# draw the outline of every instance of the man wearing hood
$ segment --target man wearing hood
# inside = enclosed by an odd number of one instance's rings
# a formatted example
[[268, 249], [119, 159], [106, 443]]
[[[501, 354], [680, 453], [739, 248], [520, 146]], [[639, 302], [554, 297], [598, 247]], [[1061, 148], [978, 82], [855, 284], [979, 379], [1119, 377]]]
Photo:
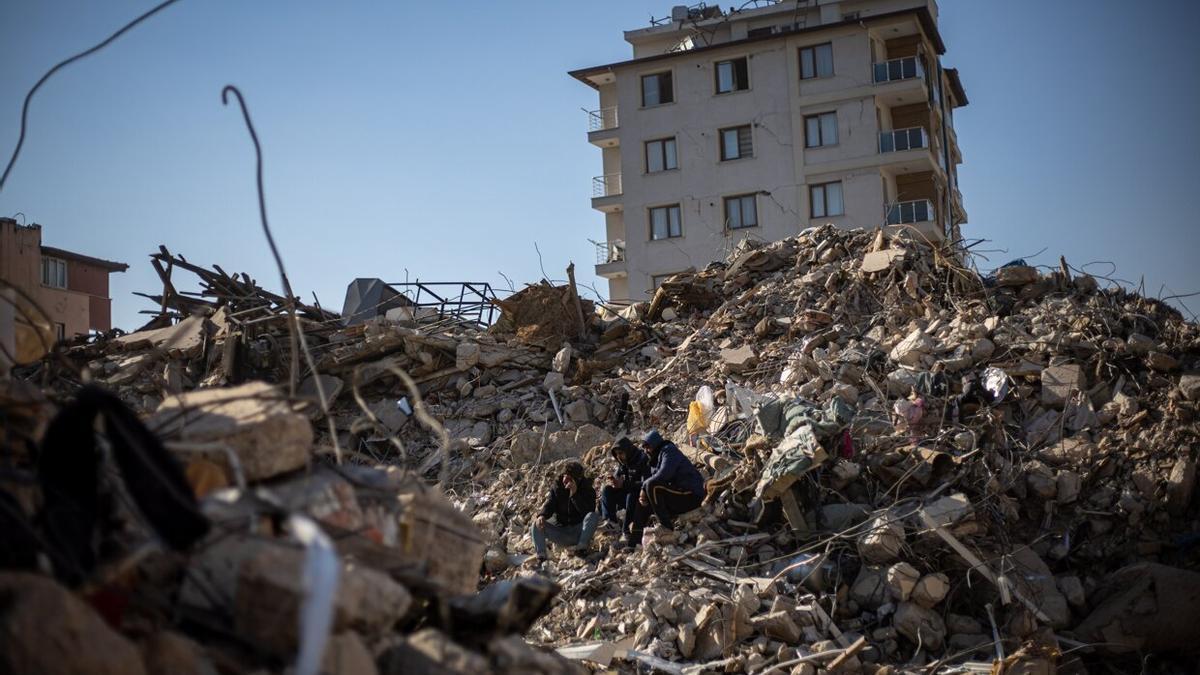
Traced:
[[[623, 437], [611, 448], [610, 453], [617, 462], [617, 466], [611, 477], [611, 484], [602, 489], [600, 495], [601, 513], [606, 522], [621, 526], [621, 531], [627, 535], [630, 531], [634, 518], [643, 480], [651, 474], [649, 459], [634, 443], [627, 438]], [[621, 509], [625, 510], [624, 523], [618, 519], [618, 513]]]
[[599, 515], [595, 512], [596, 492], [582, 464], [573, 461], [568, 463], [552, 488], [543, 506], [540, 514], [533, 522], [530, 533], [539, 562], [549, 558], [547, 541], [566, 547], [578, 554], [586, 554], [599, 521]]
[[656, 430], [652, 430], [643, 438], [642, 445], [650, 458], [651, 474], [643, 483], [635, 518], [630, 532], [628, 544], [632, 547], [640, 544], [645, 526], [652, 512], [657, 518], [661, 527], [667, 530], [674, 530], [674, 517], [698, 508], [704, 500], [705, 494], [704, 478], [700, 473], [675, 445], [661, 436]]

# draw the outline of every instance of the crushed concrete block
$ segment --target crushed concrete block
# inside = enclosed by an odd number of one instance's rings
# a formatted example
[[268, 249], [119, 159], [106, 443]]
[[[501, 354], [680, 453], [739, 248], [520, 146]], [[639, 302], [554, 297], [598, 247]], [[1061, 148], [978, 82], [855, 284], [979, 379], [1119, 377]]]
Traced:
[[455, 351], [455, 366], [458, 371], [467, 371], [479, 363], [481, 356], [481, 348], [477, 343], [464, 341], [457, 344]]
[[1079, 474], [1073, 471], [1065, 470], [1060, 470], [1056, 475], [1056, 493], [1055, 498], [1057, 503], [1062, 504], [1067, 504], [1074, 503], [1078, 498], [1082, 485], [1082, 480]]
[[556, 372], [548, 372], [543, 381], [543, 388], [548, 391], [558, 391], [562, 389], [565, 384], [565, 379], [562, 373]]
[[1168, 511], [1173, 515], [1178, 516], [1185, 513], [1192, 499], [1196, 478], [1196, 461], [1184, 455], [1176, 460], [1166, 481], [1166, 498]]
[[907, 601], [921, 577], [920, 572], [908, 562], [900, 562], [889, 567], [886, 573], [886, 581], [890, 595], [900, 601]]
[[[228, 446], [235, 452], [247, 481], [257, 481], [301, 468], [308, 463], [313, 441], [313, 426], [308, 418], [294, 411], [291, 403], [273, 386], [264, 382], [252, 382], [237, 387], [197, 390], [165, 399], [148, 422], [149, 427], [168, 437], [195, 443], [219, 443]], [[224, 462], [224, 453], [214, 453], [213, 460]]]
[[1017, 287], [1036, 282], [1040, 279], [1039, 271], [1035, 267], [1020, 265], [1010, 265], [999, 268], [995, 271], [995, 275], [998, 286]]
[[881, 566], [862, 565], [849, 591], [850, 597], [863, 608], [872, 610], [877, 608], [887, 600], [889, 587], [887, 582], [885, 569]]
[[787, 611], [778, 611], [752, 618], [751, 623], [756, 632], [791, 645], [797, 644], [801, 637], [801, 630]]
[[890, 562], [898, 557], [904, 538], [904, 530], [902, 525], [895, 521], [886, 513], [874, 519], [857, 541], [858, 553], [868, 562], [880, 564]]
[[1179, 384], [1179, 391], [1187, 401], [1200, 401], [1200, 373], [1187, 373], [1181, 376]]
[[344, 632], [331, 637], [327, 643], [321, 666], [321, 672], [325, 675], [378, 675], [378, 670], [371, 653], [365, 645], [361, 636], [354, 632]]
[[865, 504], [845, 503], [824, 504], [820, 509], [820, 522], [827, 529], [835, 532], [843, 530], [865, 520], [870, 515], [871, 509]]
[[0, 672], [27, 675], [141, 675], [146, 672], [138, 649], [134, 644], [111, 628], [94, 609], [74, 594], [47, 577], [23, 572], [1, 572], [0, 577]]
[[566, 374], [568, 370], [573, 353], [573, 350], [569, 343], [563, 346], [554, 356], [552, 360], [552, 369], [556, 372]]
[[1169, 372], [1177, 369], [1180, 365], [1178, 359], [1168, 354], [1156, 351], [1151, 351], [1146, 356], [1146, 363], [1150, 369], [1160, 372]]
[[1076, 608], [1083, 608], [1086, 604], [1086, 600], [1085, 591], [1082, 583], [1078, 576], [1072, 575], [1064, 575], [1056, 578], [1056, 584], [1059, 590], [1066, 598], [1069, 604]]
[[741, 373], [751, 369], [758, 364], [758, 360], [751, 345], [743, 345], [743, 347], [722, 349], [720, 353], [720, 359], [727, 372], [732, 373]]
[[[281, 656], [294, 654], [298, 641], [298, 612], [305, 599], [304, 566], [305, 553], [302, 549], [276, 544], [263, 547], [242, 564], [238, 573], [234, 606], [234, 624], [239, 634], [268, 652]], [[334, 631], [353, 629], [371, 635], [377, 635], [391, 628], [407, 611], [413, 600], [407, 589], [382, 572], [361, 565], [343, 564], [335, 600]]]
[[960, 521], [973, 515], [973, 507], [971, 501], [962, 493], [955, 493], [944, 497], [940, 498], [928, 504], [923, 507], [925, 513], [935, 523], [943, 527], [950, 527]]
[[893, 621], [895, 627], [898, 632], [909, 639], [912, 643], [921, 645], [934, 652], [940, 651], [943, 647], [946, 635], [946, 627], [940, 615], [932, 610], [913, 602], [902, 602], [897, 608]]
[[566, 405], [563, 409], [565, 416], [574, 423], [587, 423], [591, 418], [591, 412], [590, 407], [587, 401], [582, 399], [578, 399]]
[[924, 607], [932, 608], [942, 601], [950, 590], [949, 578], [944, 574], [939, 572], [922, 576], [913, 588], [910, 596], [913, 602]]
[[947, 630], [951, 633], [972, 634], [983, 633], [984, 629], [981, 623], [975, 619], [969, 616], [952, 613], [948, 613], [945, 618]]
[[889, 358], [893, 361], [902, 365], [911, 366], [917, 366], [922, 363], [923, 357], [931, 353], [935, 348], [935, 344], [932, 338], [920, 329], [915, 329], [899, 343], [889, 352]]
[[1059, 365], [1048, 367], [1042, 370], [1041, 375], [1042, 393], [1041, 398], [1042, 404], [1059, 409], [1063, 408], [1070, 398], [1075, 394], [1087, 390], [1087, 383], [1082, 368], [1077, 365]]
[[141, 645], [142, 658], [146, 669], [150, 674], [169, 673], [173, 675], [219, 675], [216, 667], [208, 657], [203, 647], [181, 634], [169, 631], [162, 631], [151, 636], [143, 641]]

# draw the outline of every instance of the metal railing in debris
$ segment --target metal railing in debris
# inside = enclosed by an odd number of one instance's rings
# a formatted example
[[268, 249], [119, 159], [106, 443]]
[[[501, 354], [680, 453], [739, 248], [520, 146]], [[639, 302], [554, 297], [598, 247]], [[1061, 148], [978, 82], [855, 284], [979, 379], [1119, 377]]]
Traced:
[[415, 282], [387, 283], [392, 287], [399, 291], [410, 300], [415, 320], [421, 320], [423, 314], [431, 315], [435, 313], [438, 318], [447, 318], [476, 324], [482, 327], [492, 325], [498, 309], [492, 300], [497, 296], [488, 282]]
[[924, 127], [914, 127], [912, 128], [880, 132], [879, 149], [880, 153], [898, 152], [908, 150], [925, 148], [929, 147], [928, 136]]
[[623, 262], [625, 259], [625, 242], [622, 240], [616, 240], [605, 242], [595, 242], [596, 252], [596, 265], [618, 262]]
[[616, 196], [622, 194], [622, 182], [620, 173], [616, 173], [593, 177], [593, 198]]
[[920, 59], [915, 56], [911, 57], [904, 57], [873, 64], [874, 74], [874, 83], [883, 83], [893, 81], [924, 77], [923, 66]]
[[889, 209], [887, 216], [887, 224], [892, 225], [908, 224], [935, 220], [935, 212], [933, 203], [927, 199], [898, 202]]
[[603, 131], [619, 127], [618, 110], [616, 106], [612, 106], [596, 110], [588, 111], [588, 131], [592, 132]]

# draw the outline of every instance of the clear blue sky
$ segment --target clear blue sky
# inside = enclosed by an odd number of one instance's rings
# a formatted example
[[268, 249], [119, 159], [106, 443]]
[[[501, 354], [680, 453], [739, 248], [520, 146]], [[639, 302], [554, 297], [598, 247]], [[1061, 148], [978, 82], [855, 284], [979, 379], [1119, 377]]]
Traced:
[[[46, 244], [130, 263], [129, 273], [113, 275], [114, 323], [130, 330], [150, 305], [129, 292], [160, 290], [146, 257], [161, 243], [197, 262], [249, 273], [270, 289], [279, 285], [257, 218], [252, 149], [237, 110], [220, 105], [220, 88], [231, 82], [243, 90], [263, 142], [269, 215], [297, 292], [317, 291], [323, 305], [338, 308], [351, 278], [502, 281], [501, 271], [519, 284], [542, 277], [534, 241], [552, 278], [574, 259], [583, 283], [594, 283], [591, 239], [602, 239], [603, 217], [589, 207], [590, 177], [600, 172], [600, 151], [586, 143], [584, 108], [596, 108], [595, 92], [565, 74], [570, 69], [629, 58], [620, 31], [645, 25], [650, 14], [666, 15], [672, 2], [360, 3], [182, 0], [98, 54], [59, 73], [34, 98], [27, 145], [0, 199], [0, 213], [42, 223]], [[955, 116], [965, 160], [959, 175], [970, 220], [965, 236], [987, 238], [993, 265], [1044, 250], [1037, 263], [1113, 261], [1119, 278], [1144, 282], [1150, 294], [1200, 291], [1200, 236], [1195, 201], [1200, 142], [1200, 3], [1072, 0], [945, 0], [940, 10], [947, 66], [959, 67], [971, 104]], [[6, 160], [16, 140], [21, 101], [28, 88], [55, 62], [101, 39], [154, 2], [75, 0], [0, 0], [0, 155]]]

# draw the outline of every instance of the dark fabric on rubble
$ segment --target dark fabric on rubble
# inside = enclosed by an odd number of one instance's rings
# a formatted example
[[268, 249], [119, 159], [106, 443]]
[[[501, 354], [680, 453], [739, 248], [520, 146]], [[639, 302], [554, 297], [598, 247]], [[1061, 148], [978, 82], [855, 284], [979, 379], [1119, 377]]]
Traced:
[[16, 569], [31, 570], [36, 568], [38, 554], [40, 547], [32, 524], [26, 516], [17, 500], [4, 490], [0, 490], [0, 564], [0, 569]]
[[577, 486], [576, 493], [572, 498], [568, 489], [559, 482], [552, 489], [540, 512], [543, 517], [548, 519], [553, 517], [558, 525], [573, 525], [582, 523], [585, 516], [596, 509], [597, 495], [591, 480], [586, 477], [576, 477]]
[[662, 438], [655, 431], [647, 435], [647, 443], [650, 443], [650, 436], [657, 436], [658, 446], [652, 444], [651, 463], [652, 474], [643, 482], [643, 488], [648, 491], [657, 484], [703, 497], [705, 492], [703, 476], [682, 453], [675, 444]]
[[100, 489], [100, 452], [96, 444], [95, 422], [98, 417], [104, 420], [104, 430], [127, 491], [155, 532], [173, 549], [184, 550], [207, 533], [210, 524], [200, 512], [181, 468], [155, 435], [116, 396], [90, 385], [80, 391], [75, 401], [67, 404], [51, 422], [44, 436], [38, 458], [38, 472], [45, 500], [41, 522], [56, 571], [66, 582], [77, 583], [96, 566], [96, 528], [111, 514], [111, 508]]

